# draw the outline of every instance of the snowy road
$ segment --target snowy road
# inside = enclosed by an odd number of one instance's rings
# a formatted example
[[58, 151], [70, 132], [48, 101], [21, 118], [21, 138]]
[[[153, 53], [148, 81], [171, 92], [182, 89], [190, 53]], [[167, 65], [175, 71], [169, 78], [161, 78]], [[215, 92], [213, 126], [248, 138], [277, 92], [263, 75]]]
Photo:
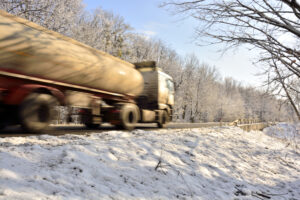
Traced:
[[[55, 136], [43, 135], [37, 136], [0, 138], [0, 199], [103, 199], [225, 199], [258, 199], [293, 200], [300, 199], [300, 168], [299, 135], [296, 129], [282, 128], [269, 129], [268, 134], [261, 132], [245, 132], [235, 127], [215, 127], [213, 128], [191, 129], [136, 130], [131, 132], [115, 131], [106, 131], [85, 135], [69, 135]], [[278, 137], [277, 132], [289, 134], [287, 138]]]
[[[49, 128], [49, 131], [46, 131], [47, 134], [52, 135], [65, 135], [67, 134], [82, 135], [90, 133], [99, 132], [109, 131], [117, 129], [113, 126], [108, 124], [103, 124], [99, 129], [89, 130], [83, 125], [61, 125], [53, 126]], [[167, 125], [167, 128], [171, 129], [186, 128], [198, 128], [225, 125], [229, 123], [224, 123], [220, 124], [219, 122], [211, 122], [209, 123], [171, 123]], [[9, 127], [5, 129], [0, 131], [0, 138], [3, 137], [24, 137], [38, 135], [36, 134], [35, 134], [23, 132], [19, 126], [15, 126], [13, 127]], [[137, 129], [150, 130], [156, 130], [158, 125], [154, 124], [139, 124], [138, 126], [137, 124]]]

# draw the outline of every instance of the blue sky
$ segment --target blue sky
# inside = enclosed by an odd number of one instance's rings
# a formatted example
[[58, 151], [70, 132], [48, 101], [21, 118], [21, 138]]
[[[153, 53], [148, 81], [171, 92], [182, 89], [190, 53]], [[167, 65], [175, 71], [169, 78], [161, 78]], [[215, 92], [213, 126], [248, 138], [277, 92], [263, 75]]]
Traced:
[[249, 55], [253, 55], [253, 53], [249, 53], [246, 49], [240, 48], [235, 51], [228, 52], [223, 56], [217, 52], [221, 48], [220, 46], [200, 47], [195, 45], [193, 40], [194, 34], [194, 29], [197, 24], [197, 22], [192, 19], [186, 19], [182, 20], [180, 17], [171, 15], [165, 9], [157, 7], [162, 0], [83, 0], [87, 10], [91, 10], [100, 7], [105, 10], [107, 10], [124, 17], [125, 22], [129, 24], [137, 31], [162, 40], [169, 46], [183, 56], [192, 53], [196, 54], [201, 62], [204, 62], [219, 69], [220, 72], [223, 77], [232, 77], [246, 85], [259, 86], [261, 82], [255, 74], [258, 73], [258, 69], [252, 65]]

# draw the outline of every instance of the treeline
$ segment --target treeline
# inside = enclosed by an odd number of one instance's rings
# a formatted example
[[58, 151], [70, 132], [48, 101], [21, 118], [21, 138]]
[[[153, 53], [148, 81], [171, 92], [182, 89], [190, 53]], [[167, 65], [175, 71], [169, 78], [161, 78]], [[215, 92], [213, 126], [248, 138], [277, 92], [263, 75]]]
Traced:
[[245, 87], [238, 82], [231, 78], [222, 78], [217, 69], [199, 61], [195, 55], [180, 56], [171, 48], [162, 41], [158, 39], [150, 38], [145, 35], [137, 33], [121, 16], [98, 8], [90, 12], [85, 10], [83, 5], [82, 0], [25, 0], [5, 0], [0, 2], [0, 8], [5, 10], [10, 13], [28, 19], [45, 27], [75, 39], [86, 44], [130, 62], [134, 62], [150, 60], [154, 60], [162, 69], [173, 77], [175, 82], [175, 97], [174, 120], [181, 121], [199, 122], [218, 121], [233, 121], [239, 118], [251, 118], [258, 119], [262, 121], [276, 121], [293, 120], [294, 116], [292, 109], [282, 101], [277, 99], [272, 95], [262, 90], [258, 90], [252, 87]]

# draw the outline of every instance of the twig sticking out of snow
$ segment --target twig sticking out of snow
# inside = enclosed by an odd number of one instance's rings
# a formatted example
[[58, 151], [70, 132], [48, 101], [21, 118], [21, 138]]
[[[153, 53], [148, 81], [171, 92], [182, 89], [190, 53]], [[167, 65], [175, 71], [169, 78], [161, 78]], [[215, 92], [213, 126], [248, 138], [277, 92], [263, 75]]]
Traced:
[[285, 165], [297, 171], [298, 173], [299, 171], [299, 169], [298, 169], [291, 164], [295, 164], [291, 162], [289, 162], [285, 160], [280, 157], [276, 157], [279, 158], [277, 159], [283, 162], [284, 164]]
[[155, 170], [156, 172], [158, 168], [163, 167], [161, 166], [162, 160], [162, 149], [163, 149], [161, 144], [161, 150], [159, 159], [158, 163], [155, 168]]
[[237, 190], [234, 194], [237, 196], [242, 195], [242, 196], [246, 196], [248, 194], [242, 190], [237, 186], [235, 186], [236, 191]]
[[266, 195], [262, 193], [256, 192], [252, 192], [251, 194], [252, 196], [263, 200], [266, 199], [271, 199], [271, 197]]
[[251, 192], [251, 195], [255, 197], [263, 200], [267, 199], [271, 199], [272, 196], [281, 196], [286, 195], [289, 193], [281, 194], [270, 194], [263, 192]]
[[161, 167], [161, 160], [159, 160], [158, 163], [155, 168], [155, 171], [157, 171], [157, 169]]
[[[179, 177], [179, 174], [185, 184], [187, 188], [189, 191], [191, 197], [193, 197], [193, 193], [190, 187], [184, 177], [182, 173], [178, 170], [168, 163], [167, 162], [164, 166], [162, 163], [162, 159], [163, 149], [161, 146], [161, 151], [159, 159], [157, 164], [155, 168], [155, 172], [156, 171], [160, 168], [164, 169], [162, 168], [165, 167], [169, 167], [178, 174]], [[164, 174], [166, 173], [164, 172], [163, 172]]]

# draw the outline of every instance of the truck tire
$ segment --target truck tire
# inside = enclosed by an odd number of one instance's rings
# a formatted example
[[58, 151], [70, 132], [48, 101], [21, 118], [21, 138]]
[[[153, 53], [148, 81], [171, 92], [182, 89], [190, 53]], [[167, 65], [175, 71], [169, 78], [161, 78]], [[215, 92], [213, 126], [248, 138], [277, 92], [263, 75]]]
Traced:
[[134, 129], [139, 119], [139, 112], [137, 106], [133, 104], [125, 104], [121, 107], [120, 114], [120, 118], [121, 124], [120, 124], [123, 129], [128, 130], [130, 131]]
[[24, 130], [29, 132], [36, 133], [40, 132], [46, 129], [49, 125], [55, 113], [54, 108], [54, 106], [58, 104], [57, 103], [56, 99], [52, 96], [48, 94], [44, 94], [34, 93], [28, 96], [22, 103], [20, 107], [19, 113], [19, 117], [21, 125], [23, 129]]
[[165, 128], [167, 124], [169, 121], [169, 117], [167, 111], [164, 110], [159, 113], [159, 118], [157, 122], [158, 129], [159, 128]]

